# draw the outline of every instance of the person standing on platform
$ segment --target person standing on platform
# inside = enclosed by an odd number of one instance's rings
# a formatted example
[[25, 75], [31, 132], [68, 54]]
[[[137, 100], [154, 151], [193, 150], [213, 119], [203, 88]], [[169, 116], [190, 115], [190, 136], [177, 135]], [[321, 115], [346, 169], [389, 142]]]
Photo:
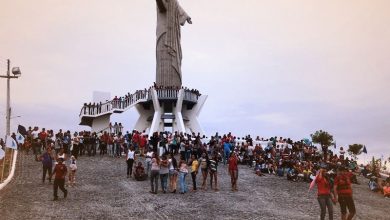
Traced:
[[64, 194], [64, 198], [66, 198], [68, 193], [68, 192], [65, 188], [65, 180], [67, 173], [67, 168], [65, 164], [63, 164], [63, 158], [59, 158], [58, 161], [58, 163], [55, 167], [52, 175], [55, 175], [54, 183], [53, 187], [54, 193], [54, 201], [58, 200], [58, 187]]

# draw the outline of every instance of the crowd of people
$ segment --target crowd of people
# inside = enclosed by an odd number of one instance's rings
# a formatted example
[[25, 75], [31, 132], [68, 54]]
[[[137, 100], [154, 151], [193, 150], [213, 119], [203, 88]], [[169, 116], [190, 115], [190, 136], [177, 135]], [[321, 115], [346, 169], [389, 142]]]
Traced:
[[372, 170], [370, 166], [366, 165], [361, 172], [362, 175], [368, 179], [369, 179], [368, 184], [369, 189], [373, 192], [379, 193], [383, 195], [386, 198], [390, 198], [390, 177], [384, 178], [383, 177], [380, 173], [379, 169], [376, 169]]
[[[254, 174], [259, 176], [270, 175], [284, 176], [290, 181], [301, 181], [318, 185], [318, 199], [321, 209], [321, 220], [325, 217], [326, 208], [328, 208], [329, 217], [333, 216], [332, 204], [339, 201], [342, 213], [345, 218], [352, 218], [356, 212], [352, 196], [351, 183], [357, 183], [356, 174], [360, 171], [356, 161], [344, 156], [345, 151], [340, 148], [339, 155], [335, 154], [331, 149], [318, 147], [305, 140], [295, 142], [290, 139], [273, 137], [268, 139], [258, 137], [254, 139], [249, 135], [242, 138], [235, 137], [230, 133], [221, 136], [217, 133], [209, 138], [194, 133], [190, 134], [162, 132], [156, 132], [150, 137], [144, 132], [135, 131], [122, 133], [121, 123], [115, 123], [109, 130], [99, 133], [85, 131], [72, 133], [60, 130], [55, 134], [52, 130], [38, 129], [38, 127], [28, 129], [24, 144], [20, 147], [28, 152], [32, 149], [36, 160], [42, 162], [43, 169], [42, 182], [45, 182], [46, 174], [49, 173], [49, 182], [54, 172], [59, 180], [55, 181], [54, 199], [58, 198], [56, 187], [62, 189], [66, 197], [67, 192], [63, 185], [65, 181], [65, 176], [68, 175], [68, 186], [75, 186], [76, 182], [77, 159], [81, 156], [107, 155], [113, 157], [126, 159], [127, 167], [127, 177], [141, 181], [150, 180], [151, 188], [150, 192], [157, 195], [160, 184], [162, 193], [185, 193], [189, 191], [186, 182], [186, 178], [189, 173], [192, 180], [191, 192], [199, 189], [197, 183], [199, 178], [201, 191], [209, 189], [218, 190], [218, 167], [222, 164], [227, 166], [231, 181], [231, 191], [238, 191], [238, 165], [252, 169]], [[389, 180], [382, 186], [377, 189], [389, 198]], [[365, 167], [362, 172], [364, 176], [368, 175]]]

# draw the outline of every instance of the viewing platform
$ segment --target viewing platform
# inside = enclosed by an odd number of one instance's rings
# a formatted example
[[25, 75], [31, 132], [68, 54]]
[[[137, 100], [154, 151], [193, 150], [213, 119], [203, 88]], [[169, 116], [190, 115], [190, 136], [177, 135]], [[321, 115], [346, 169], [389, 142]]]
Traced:
[[[79, 125], [82, 125], [91, 127], [93, 131], [100, 132], [106, 130], [108, 126], [102, 124], [102, 123], [106, 124], [107, 118], [109, 119], [110, 115], [115, 113], [120, 114], [135, 106], [140, 114], [153, 110], [160, 109], [158, 115], [150, 113], [148, 117], [143, 119], [145, 125], [145, 120], [151, 124], [156, 116], [163, 121], [163, 126], [168, 125], [173, 126], [173, 123], [165, 123], [164, 120], [175, 120], [177, 115], [173, 113], [179, 99], [180, 103], [180, 107], [185, 105], [185, 110], [189, 111], [197, 104], [199, 99], [202, 96], [196, 90], [182, 89], [162, 89], [151, 87], [150, 89], [138, 90], [135, 93], [126, 95], [121, 97], [116, 97], [110, 101], [95, 103], [84, 104], [79, 115], [80, 121]], [[141, 126], [139, 121], [138, 124], [138, 129], [146, 126]], [[154, 101], [154, 96], [158, 102], [158, 106]], [[183, 120], [187, 120], [186, 116]]]

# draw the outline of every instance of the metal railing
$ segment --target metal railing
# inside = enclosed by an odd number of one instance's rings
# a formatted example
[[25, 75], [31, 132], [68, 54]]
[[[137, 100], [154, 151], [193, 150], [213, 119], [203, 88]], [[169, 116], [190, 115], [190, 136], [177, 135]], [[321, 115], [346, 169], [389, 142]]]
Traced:
[[[101, 104], [99, 103], [91, 105], [84, 105], [81, 110], [79, 116], [96, 116], [110, 112], [115, 111], [123, 111], [129, 107], [141, 101], [148, 101], [152, 100], [152, 87], [148, 90], [139, 90], [134, 93], [127, 96], [123, 98], [115, 99]], [[181, 90], [173, 89], [156, 89], [157, 95], [159, 100], [174, 100], [178, 98], [179, 92]], [[198, 99], [199, 95], [191, 90], [184, 90], [184, 100], [196, 103]]]

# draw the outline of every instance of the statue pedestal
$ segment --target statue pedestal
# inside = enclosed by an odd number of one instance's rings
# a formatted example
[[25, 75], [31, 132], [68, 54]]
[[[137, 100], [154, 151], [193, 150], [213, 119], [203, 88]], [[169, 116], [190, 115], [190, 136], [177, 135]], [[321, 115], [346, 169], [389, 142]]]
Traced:
[[188, 93], [183, 89], [178, 91], [172, 90], [160, 90], [152, 89], [151, 91], [152, 104], [147, 109], [143, 103], [137, 104], [136, 108], [140, 116], [135, 126], [135, 129], [141, 132], [145, 130], [150, 136], [155, 132], [163, 131], [168, 127], [172, 127], [172, 131], [187, 133], [189, 134], [193, 132], [196, 133], [205, 134], [199, 123], [198, 117], [207, 99], [206, 94], [198, 97], [190, 97]]

